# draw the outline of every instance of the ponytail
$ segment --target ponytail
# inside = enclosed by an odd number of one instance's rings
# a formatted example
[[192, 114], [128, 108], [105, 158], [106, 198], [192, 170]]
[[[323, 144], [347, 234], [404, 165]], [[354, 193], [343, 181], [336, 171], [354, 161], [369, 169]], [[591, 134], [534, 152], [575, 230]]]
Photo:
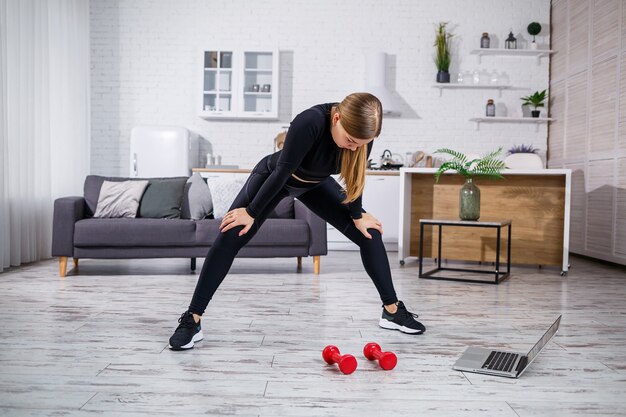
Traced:
[[[381, 131], [382, 123], [382, 105], [376, 97], [368, 93], [354, 93], [349, 95], [332, 110], [340, 114], [342, 126], [350, 136], [359, 139], [366, 139], [378, 137]], [[341, 152], [340, 178], [345, 182], [346, 196], [344, 203], [354, 202], [363, 192], [365, 181], [365, 173], [367, 165], [367, 146], [361, 146], [355, 152], [344, 148]]]

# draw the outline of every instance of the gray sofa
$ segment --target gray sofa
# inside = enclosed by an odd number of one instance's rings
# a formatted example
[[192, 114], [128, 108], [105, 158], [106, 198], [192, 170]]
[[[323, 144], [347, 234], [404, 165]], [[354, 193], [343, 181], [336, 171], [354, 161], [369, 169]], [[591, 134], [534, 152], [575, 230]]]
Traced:
[[[103, 180], [122, 181], [130, 178], [108, 178], [90, 175], [85, 179], [84, 196], [59, 198], [54, 202], [52, 256], [59, 257], [60, 276], [66, 276], [68, 258], [73, 258], [75, 270], [80, 258], [108, 259], [149, 258], [191, 258], [191, 269], [195, 270], [196, 258], [205, 256], [219, 232], [220, 219], [190, 220], [186, 219], [134, 218], [93, 218]], [[239, 257], [259, 258], [270, 257], [297, 257], [300, 271], [302, 257], [313, 256], [314, 273], [320, 274], [320, 256], [327, 254], [326, 223], [306, 208], [300, 201], [289, 198], [282, 201], [279, 206], [285, 209], [280, 217], [268, 218], [256, 235], [239, 253]]]

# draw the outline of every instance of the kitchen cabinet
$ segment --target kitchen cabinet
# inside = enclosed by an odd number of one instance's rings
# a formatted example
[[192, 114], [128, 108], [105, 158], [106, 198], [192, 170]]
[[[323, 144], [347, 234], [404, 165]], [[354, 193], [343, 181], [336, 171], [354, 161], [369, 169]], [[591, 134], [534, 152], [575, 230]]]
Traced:
[[253, 50], [215, 49], [202, 51], [202, 98], [200, 112], [200, 116], [207, 119], [216, 118], [278, 119], [279, 76], [279, 55], [277, 50]]
[[[381, 221], [383, 228], [383, 241], [388, 251], [396, 251], [398, 247], [399, 225], [398, 221], [400, 192], [399, 171], [367, 171], [366, 180], [363, 196], [363, 208]], [[328, 246], [329, 250], [358, 250], [358, 247], [337, 230], [329, 224], [327, 224]]]

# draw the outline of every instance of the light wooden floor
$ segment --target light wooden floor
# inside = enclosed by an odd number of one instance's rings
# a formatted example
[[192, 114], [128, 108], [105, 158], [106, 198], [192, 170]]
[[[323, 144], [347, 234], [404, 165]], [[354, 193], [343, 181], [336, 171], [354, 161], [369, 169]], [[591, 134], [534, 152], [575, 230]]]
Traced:
[[[419, 313], [428, 330], [420, 337], [379, 329], [380, 303], [371, 281], [362, 271], [358, 253], [334, 252], [322, 259], [322, 275], [312, 274], [312, 261], [304, 259], [304, 273], [295, 273], [295, 260], [237, 260], [203, 320], [205, 339], [189, 352], [171, 352], [166, 347], [179, 315], [185, 310], [198, 277], [188, 274], [187, 260], [81, 261], [79, 276], [57, 277], [57, 262], [47, 261], [9, 271], [0, 276], [0, 416], [156, 416], [160, 415], [317, 416], [625, 416], [626, 408], [626, 271], [574, 257], [569, 275], [562, 279], [557, 270], [514, 267], [512, 278], [498, 286], [418, 280], [415, 260], [400, 268], [394, 252], [390, 254], [397, 292], [410, 308]], [[524, 376], [515, 380], [455, 372], [450, 367], [468, 344], [528, 350], [559, 313], [564, 315], [560, 332]], [[342, 352], [356, 355], [360, 365], [355, 373], [347, 377], [322, 361], [321, 352], [326, 344], [338, 345]], [[399, 361], [394, 371], [383, 371], [362, 356], [362, 347], [372, 340], [397, 353]]]

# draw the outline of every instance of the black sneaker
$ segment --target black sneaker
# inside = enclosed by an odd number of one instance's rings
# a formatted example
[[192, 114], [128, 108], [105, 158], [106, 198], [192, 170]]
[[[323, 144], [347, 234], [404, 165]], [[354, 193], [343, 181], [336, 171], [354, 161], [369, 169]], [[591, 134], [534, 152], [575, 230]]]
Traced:
[[169, 340], [169, 348], [173, 350], [184, 350], [194, 348], [194, 343], [203, 339], [203, 336], [200, 322], [196, 323], [191, 312], [189, 311], [184, 312], [178, 320], [179, 324], [180, 323], [176, 330]]
[[380, 327], [387, 329], [396, 330], [410, 334], [422, 334], [426, 329], [424, 325], [414, 319], [418, 317], [418, 315], [408, 311], [402, 301], [398, 301], [397, 306], [397, 310], [395, 314], [390, 313], [383, 307], [383, 311], [382, 316], [379, 322]]

